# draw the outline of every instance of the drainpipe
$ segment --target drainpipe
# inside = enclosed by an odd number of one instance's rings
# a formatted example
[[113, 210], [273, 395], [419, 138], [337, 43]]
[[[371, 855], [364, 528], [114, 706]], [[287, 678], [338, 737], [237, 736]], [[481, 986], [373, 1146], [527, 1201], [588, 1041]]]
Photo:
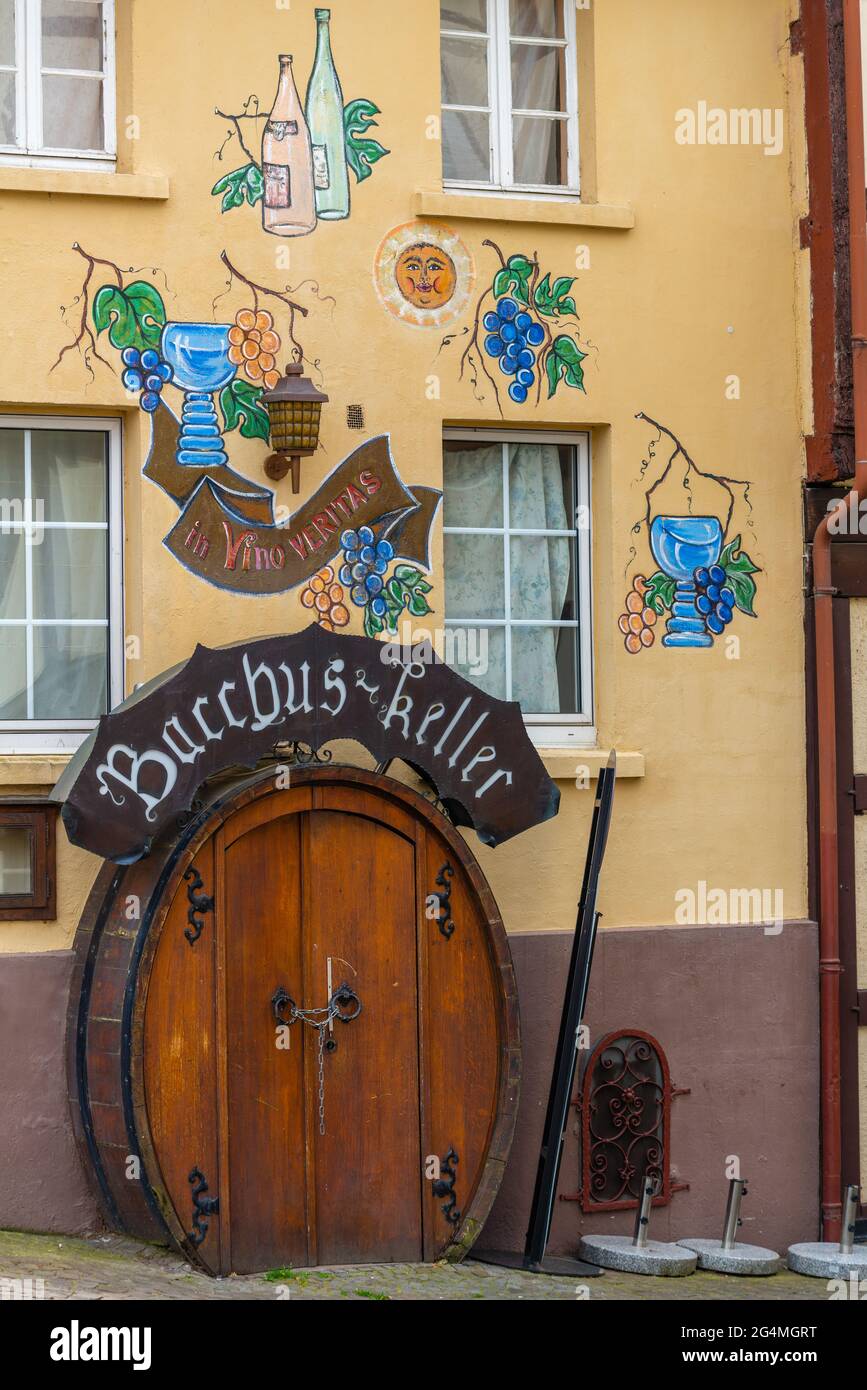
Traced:
[[860, 501], [867, 498], [867, 211], [865, 207], [865, 174], [861, 47], [860, 0], [843, 0], [853, 379], [855, 472], [854, 486], [820, 522], [813, 540], [813, 585], [818, 728], [818, 778], [820, 879], [819, 902], [822, 1164], [822, 1238], [835, 1243], [840, 1237], [842, 1217], [841, 1193], [842, 1171], [840, 1024], [839, 874], [837, 822], [838, 812], [833, 590], [829, 520], [839, 516], [845, 529], [845, 514], [850, 506], [857, 517]]

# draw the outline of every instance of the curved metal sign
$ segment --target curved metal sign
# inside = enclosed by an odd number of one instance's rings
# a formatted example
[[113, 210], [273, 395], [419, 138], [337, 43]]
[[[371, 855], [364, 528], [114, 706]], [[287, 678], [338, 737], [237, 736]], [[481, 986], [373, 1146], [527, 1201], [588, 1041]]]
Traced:
[[329, 634], [316, 623], [301, 633], [254, 640], [212, 650], [199, 645], [188, 662], [155, 679], [105, 717], [69, 764], [54, 790], [70, 842], [115, 862], [131, 862], [147, 854], [152, 843], [190, 807], [198, 789], [209, 777], [237, 765], [252, 767], [274, 755], [275, 745], [299, 742], [317, 749], [340, 738], [359, 741], [381, 765], [398, 758], [412, 766], [435, 790], [456, 823], [474, 827], [482, 841], [493, 846], [557, 814], [560, 798], [525, 730], [519, 705], [491, 698], [440, 661], [427, 643], [409, 648], [361, 637]]

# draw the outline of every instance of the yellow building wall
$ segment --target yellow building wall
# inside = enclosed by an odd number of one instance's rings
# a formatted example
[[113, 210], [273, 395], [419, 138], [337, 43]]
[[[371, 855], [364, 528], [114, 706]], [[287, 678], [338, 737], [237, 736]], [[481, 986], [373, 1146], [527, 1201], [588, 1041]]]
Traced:
[[[298, 591], [255, 600], [218, 591], [183, 569], [161, 543], [178, 516], [176, 505], [142, 475], [150, 425], [110, 369], [73, 349], [51, 366], [77, 333], [85, 262], [74, 245], [158, 285], [170, 319], [229, 321], [251, 296], [237, 280], [230, 289], [221, 253], [254, 282], [292, 288], [310, 313], [297, 329], [328, 393], [319, 455], [303, 464], [302, 501], [361, 440], [345, 426], [348, 403], [364, 404], [367, 436], [388, 432], [403, 480], [441, 487], [443, 427], [500, 424], [490, 396], [480, 402], [458, 370], [462, 330], [472, 325], [475, 302], [498, 266], [491, 239], [508, 255], [534, 253], [551, 276], [574, 276], [587, 392], [564, 389], [537, 407], [502, 402], [507, 427], [592, 430], [594, 639], [598, 747], [633, 754], [619, 788], [599, 903], [607, 925], [674, 924], [679, 889], [708, 887], [782, 890], [786, 919], [806, 915], [806, 869], [800, 485], [808, 408], [808, 265], [798, 246], [798, 219], [806, 210], [801, 63], [787, 47], [795, 0], [731, 0], [724, 6], [677, 0], [597, 0], [590, 16], [580, 13], [585, 187], [597, 200], [576, 208], [522, 198], [503, 210], [442, 192], [440, 143], [429, 137], [439, 110], [439, 6], [428, 0], [332, 0], [334, 54], [346, 99], [366, 96], [380, 108], [374, 135], [391, 151], [352, 192], [352, 216], [287, 242], [263, 233], [258, 206], [221, 213], [211, 186], [238, 163], [236, 145], [214, 159], [230, 127], [213, 109], [237, 112], [251, 91], [270, 109], [281, 51], [293, 53], [302, 98], [314, 55], [313, 3], [151, 0], [119, 8], [119, 143], [124, 197], [111, 176], [0, 169], [0, 264], [4, 283], [2, 409], [120, 416], [124, 423], [126, 633], [140, 640], [140, 656], [127, 662], [127, 690], [189, 656], [197, 640], [210, 645], [307, 626]], [[626, 652], [617, 621], [633, 576], [654, 569], [645, 540], [631, 531], [644, 509], [642, 462], [654, 434], [638, 411], [668, 425], [704, 471], [749, 481], [750, 512], [739, 499], [738, 526], [759, 573], [755, 620], [739, 613], [726, 639], [709, 650]], [[494, 852], [474, 845], [510, 930], [572, 927], [593, 794], [574, 785], [576, 768], [599, 762], [574, 749], [551, 760], [564, 795], [560, 817]], [[374, 261], [383, 238], [425, 207], [424, 221], [461, 238], [475, 265], [475, 290], [443, 349], [444, 330], [403, 324], [382, 305], [374, 284]], [[687, 146], [675, 140], [676, 112], [702, 103], [783, 112], [784, 148], [776, 157], [755, 146]], [[69, 945], [98, 861], [68, 846], [59, 829], [57, 923], [2, 924], [0, 951], [49, 950]], [[265, 445], [230, 435], [231, 465], [261, 483]], [[434, 533], [433, 628], [443, 614], [441, 514]], [[3, 792], [52, 777], [0, 759]], [[292, 508], [289, 479], [276, 485], [276, 503]], [[102, 335], [102, 355], [118, 361]]]

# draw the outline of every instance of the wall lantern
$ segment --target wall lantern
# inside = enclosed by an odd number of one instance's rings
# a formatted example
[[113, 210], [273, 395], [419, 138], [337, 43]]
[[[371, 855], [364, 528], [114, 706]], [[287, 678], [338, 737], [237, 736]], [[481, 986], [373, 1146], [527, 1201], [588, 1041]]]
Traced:
[[272, 453], [265, 462], [264, 469], [269, 479], [279, 482], [291, 469], [293, 494], [300, 491], [300, 463], [302, 457], [314, 454], [318, 447], [322, 404], [328, 402], [329, 397], [316, 389], [312, 382], [303, 375], [303, 364], [296, 362], [286, 366], [284, 373], [272, 390], [263, 393], [262, 400], [269, 413]]

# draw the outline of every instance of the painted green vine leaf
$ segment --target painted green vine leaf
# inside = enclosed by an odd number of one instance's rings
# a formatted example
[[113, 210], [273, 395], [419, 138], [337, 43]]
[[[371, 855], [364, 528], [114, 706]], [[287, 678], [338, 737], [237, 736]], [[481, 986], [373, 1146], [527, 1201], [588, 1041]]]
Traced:
[[752, 575], [761, 572], [746, 552], [741, 549], [741, 536], [737, 535], [723, 550], [719, 563], [726, 573], [727, 582], [733, 593], [738, 609], [749, 616], [756, 617], [754, 603], [757, 587]]
[[261, 404], [262, 388], [254, 386], [242, 380], [236, 378], [220, 391], [220, 404], [227, 433], [239, 427], [241, 436], [248, 439], [257, 438], [268, 442], [270, 435], [270, 421], [266, 408]]
[[413, 617], [423, 617], [433, 611], [425, 597], [433, 588], [419, 569], [409, 565], [398, 565], [381, 594], [386, 606], [386, 612], [381, 616], [376, 615], [369, 604], [365, 610], [364, 627], [367, 637], [378, 637], [384, 632], [396, 634], [398, 621], [405, 608]]
[[645, 604], [659, 615], [672, 608], [676, 589], [676, 580], [659, 571], [648, 579], [644, 595]]
[[252, 162], [223, 176], [212, 188], [212, 195], [222, 197], [221, 211], [225, 213], [235, 208], [243, 206], [245, 202], [252, 206], [264, 199], [264, 182], [262, 172], [256, 163]]
[[559, 277], [552, 286], [550, 274], [546, 274], [536, 288], [534, 295], [534, 304], [539, 313], [546, 317], [556, 317], [577, 316], [577, 306], [570, 292], [575, 281], [574, 277]]
[[493, 281], [492, 290], [494, 296], [497, 300], [506, 295], [510, 295], [529, 308], [530, 305], [529, 287], [535, 264], [524, 255], [519, 254], [511, 256], [505, 266], [498, 271]]
[[553, 397], [562, 380], [570, 387], [585, 391], [582, 363], [586, 355], [578, 347], [573, 338], [560, 334], [553, 342], [548, 352], [545, 363], [549, 389], [548, 398]]
[[344, 130], [347, 162], [359, 183], [368, 178], [372, 171], [372, 166], [391, 152], [372, 137], [368, 137], [366, 133], [370, 128], [379, 126], [374, 117], [380, 113], [380, 109], [371, 101], [364, 99], [356, 99], [348, 104], [344, 111]]
[[166, 313], [162, 298], [154, 287], [146, 282], [135, 282], [127, 287], [103, 286], [94, 297], [92, 313], [94, 324], [98, 333], [108, 330], [109, 341], [118, 351], [131, 347], [144, 351], [149, 348], [158, 348], [166, 321]]

